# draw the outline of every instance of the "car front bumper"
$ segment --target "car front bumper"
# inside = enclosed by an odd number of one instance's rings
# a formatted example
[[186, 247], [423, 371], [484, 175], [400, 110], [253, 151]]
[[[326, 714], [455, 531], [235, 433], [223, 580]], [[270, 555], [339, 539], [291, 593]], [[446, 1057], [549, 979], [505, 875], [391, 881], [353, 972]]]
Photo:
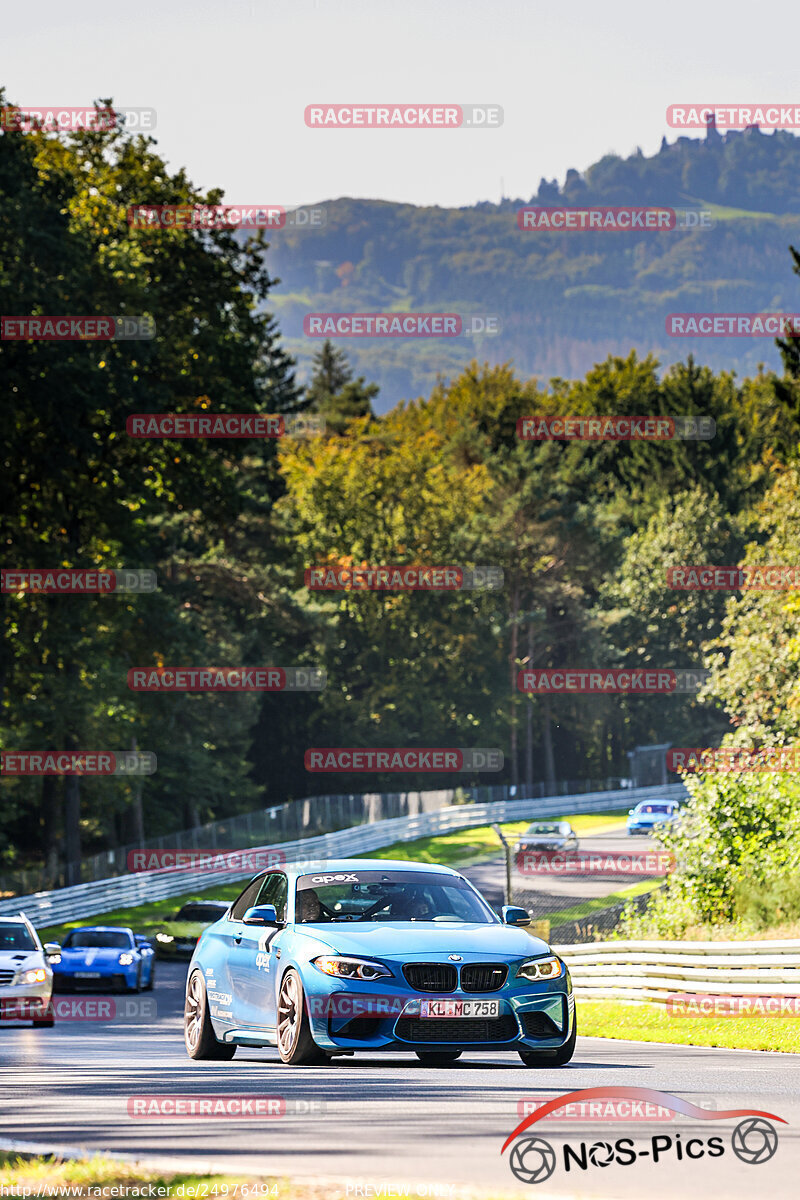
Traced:
[[54, 973], [53, 989], [57, 994], [69, 991], [123, 991], [135, 989], [137, 982], [137, 964], [126, 966], [118, 965], [114, 970], [96, 973], [80, 967], [68, 971], [60, 970]]
[[44, 1015], [49, 1006], [52, 994], [52, 975], [43, 982], [34, 984], [4, 985], [0, 986], [0, 1019], [12, 1021], [17, 1020], [29, 1020], [36, 1016]]
[[[378, 987], [391, 981], [383, 979], [372, 985], [363, 984], [343, 991], [340, 980], [330, 980], [331, 987], [315, 985], [313, 993], [307, 989], [307, 1003], [312, 1036], [319, 1046], [328, 1050], [377, 1050], [389, 1048], [411, 1050], [473, 1049], [504, 1050], [556, 1050], [569, 1039], [573, 1023], [574, 997], [566, 980], [562, 977], [557, 980], [524, 986], [507, 986], [495, 992], [479, 993], [451, 992], [441, 995], [425, 995], [404, 987]], [[499, 1000], [499, 1017], [421, 1017], [419, 1003], [423, 1000]]]
[[176, 939], [170, 942], [163, 942], [155, 938], [153, 942], [156, 957], [161, 959], [174, 960], [190, 960], [195, 952], [198, 939]]

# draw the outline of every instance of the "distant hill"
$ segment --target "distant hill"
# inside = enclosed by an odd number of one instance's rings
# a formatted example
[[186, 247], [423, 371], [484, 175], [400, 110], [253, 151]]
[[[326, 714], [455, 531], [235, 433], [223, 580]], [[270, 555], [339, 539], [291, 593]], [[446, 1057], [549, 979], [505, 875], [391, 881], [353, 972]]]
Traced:
[[[303, 317], [307, 312], [410, 311], [498, 314], [503, 326], [499, 336], [449, 339], [339, 339], [358, 372], [380, 383], [379, 412], [404, 399], [428, 393], [438, 377], [452, 375], [474, 356], [494, 363], [511, 360], [522, 376], [579, 376], [610, 353], [653, 352], [665, 366], [693, 352], [699, 361], [749, 375], [762, 362], [778, 368], [779, 358], [771, 338], [672, 339], [664, 332], [667, 313], [679, 311], [800, 311], [800, 288], [791, 270], [788, 245], [800, 245], [800, 138], [784, 131], [766, 135], [754, 128], [722, 135], [711, 129], [704, 140], [682, 137], [649, 158], [639, 152], [626, 159], [608, 154], [582, 174], [570, 169], [563, 186], [543, 179], [532, 197], [454, 209], [345, 198], [325, 203], [327, 223], [320, 229], [274, 233], [268, 255], [269, 268], [282, 282], [269, 299], [304, 379], [317, 342], [303, 335]], [[525, 204], [552, 206], [620, 205], [699, 206], [712, 212], [712, 229], [678, 231], [584, 232], [520, 231], [516, 211]]]

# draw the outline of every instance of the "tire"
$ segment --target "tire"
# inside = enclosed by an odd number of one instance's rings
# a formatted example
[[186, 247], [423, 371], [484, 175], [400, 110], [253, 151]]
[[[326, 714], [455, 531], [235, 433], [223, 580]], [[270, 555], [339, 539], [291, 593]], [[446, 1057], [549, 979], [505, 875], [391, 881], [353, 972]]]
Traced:
[[555, 1051], [519, 1051], [520, 1058], [527, 1067], [543, 1069], [562, 1066], [569, 1062], [573, 1057], [576, 1045], [577, 1027], [577, 1014], [573, 1018], [573, 1025], [571, 1035], [565, 1044]]
[[463, 1051], [415, 1051], [416, 1055], [419, 1059], [422, 1065], [429, 1066], [441, 1066], [448, 1065], [461, 1057]]
[[33, 1028], [51, 1028], [55, 1025], [54, 1012], [52, 998], [45, 1010], [49, 1015], [39, 1018], [34, 1018], [31, 1023]]
[[153, 991], [155, 980], [155, 955], [151, 960], [151, 965], [149, 979], [143, 990], [148, 991]]
[[229, 1060], [234, 1057], [237, 1047], [232, 1043], [221, 1043], [217, 1039], [212, 1026], [205, 986], [201, 973], [197, 970], [192, 973], [187, 988], [184, 1015], [184, 1040], [189, 1057], [196, 1060]]
[[302, 984], [299, 974], [291, 967], [283, 977], [278, 998], [277, 1015], [277, 1037], [278, 1051], [282, 1062], [288, 1065], [302, 1065], [319, 1064], [326, 1061], [328, 1057], [314, 1041], [311, 1032]]
[[142, 967], [140, 962], [137, 970], [136, 981], [135, 985], [127, 990], [138, 994], [143, 990], [142, 985]]

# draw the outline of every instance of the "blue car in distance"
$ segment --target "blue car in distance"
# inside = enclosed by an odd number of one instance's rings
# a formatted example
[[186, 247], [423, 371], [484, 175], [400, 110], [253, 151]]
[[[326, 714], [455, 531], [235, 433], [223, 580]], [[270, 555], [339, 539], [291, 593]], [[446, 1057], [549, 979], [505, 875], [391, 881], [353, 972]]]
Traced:
[[656, 825], [668, 825], [678, 819], [679, 805], [677, 801], [641, 801], [634, 808], [630, 810], [626, 822], [628, 835], [650, 833]]
[[469, 1051], [517, 1052], [527, 1067], [557, 1067], [571, 1060], [577, 1039], [574, 997], [567, 965], [541, 940], [529, 934], [530, 916], [523, 908], [504, 906], [501, 920], [467, 878], [447, 867], [404, 861], [348, 859], [329, 861], [322, 871], [291, 865], [261, 873], [249, 882], [224, 916], [203, 932], [188, 968], [184, 1028], [186, 1050], [193, 1059], [232, 1059], [238, 1046], [276, 1046], [283, 1063], [312, 1063], [364, 1051], [410, 1051], [426, 1065], [445, 1065]]
[[109, 988], [136, 992], [152, 989], [155, 981], [155, 952], [147, 938], [134, 934], [130, 928], [105, 926], [79, 928], [69, 932], [61, 942], [60, 962], [53, 963], [54, 991], [61, 992], [86, 988]]

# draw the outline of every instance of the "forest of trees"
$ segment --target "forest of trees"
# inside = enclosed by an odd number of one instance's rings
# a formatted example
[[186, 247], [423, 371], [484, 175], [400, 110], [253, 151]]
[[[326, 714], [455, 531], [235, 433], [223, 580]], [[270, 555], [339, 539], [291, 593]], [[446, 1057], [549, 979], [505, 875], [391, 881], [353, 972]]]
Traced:
[[[221, 193], [200, 194], [183, 172], [170, 173], [151, 140], [111, 130], [56, 137], [42, 133], [0, 137], [0, 291], [3, 313], [148, 314], [157, 324], [151, 342], [0, 342], [3, 379], [1, 513], [4, 567], [126, 567], [155, 569], [160, 587], [153, 594], [85, 597], [3, 594], [1, 749], [149, 749], [158, 755], [158, 772], [147, 779], [3, 778], [0, 802], [0, 868], [45, 861], [53, 879], [75, 879], [81, 854], [310, 794], [627, 774], [626, 752], [638, 743], [716, 744], [734, 727], [757, 739], [797, 736], [800, 710], [796, 685], [800, 603], [790, 594], [669, 591], [664, 582], [669, 564], [800, 561], [797, 443], [800, 432], [800, 352], [796, 343], [764, 346], [774, 369], [743, 379], [687, 359], [663, 372], [654, 357], [631, 350], [598, 363], [582, 378], [536, 382], [509, 366], [474, 361], [422, 398], [376, 416], [377, 385], [355, 371], [340, 347], [319, 344], [309, 387], [301, 388], [271, 309], [275, 283], [262, 234], [246, 242], [229, 232], [131, 228], [125, 216], [131, 204], [220, 203]], [[503, 775], [491, 777], [308, 775], [303, 764], [307, 746], [499, 746], [507, 757]], [[701, 666], [713, 674], [700, 697], [524, 696], [512, 684], [520, 666]], [[532, 414], [711, 414], [717, 434], [710, 442], [521, 442], [516, 420]], [[323, 693], [148, 694], [127, 689], [129, 668], [167, 666], [322, 666], [329, 681]], [[496, 565], [505, 572], [502, 590], [456, 592], [313, 592], [303, 585], [309, 565]], [[133, 440], [124, 431], [130, 413], [303, 413], [324, 417], [324, 435], [279, 439]], [[785, 252], [781, 268], [796, 293], [800, 259]]]

